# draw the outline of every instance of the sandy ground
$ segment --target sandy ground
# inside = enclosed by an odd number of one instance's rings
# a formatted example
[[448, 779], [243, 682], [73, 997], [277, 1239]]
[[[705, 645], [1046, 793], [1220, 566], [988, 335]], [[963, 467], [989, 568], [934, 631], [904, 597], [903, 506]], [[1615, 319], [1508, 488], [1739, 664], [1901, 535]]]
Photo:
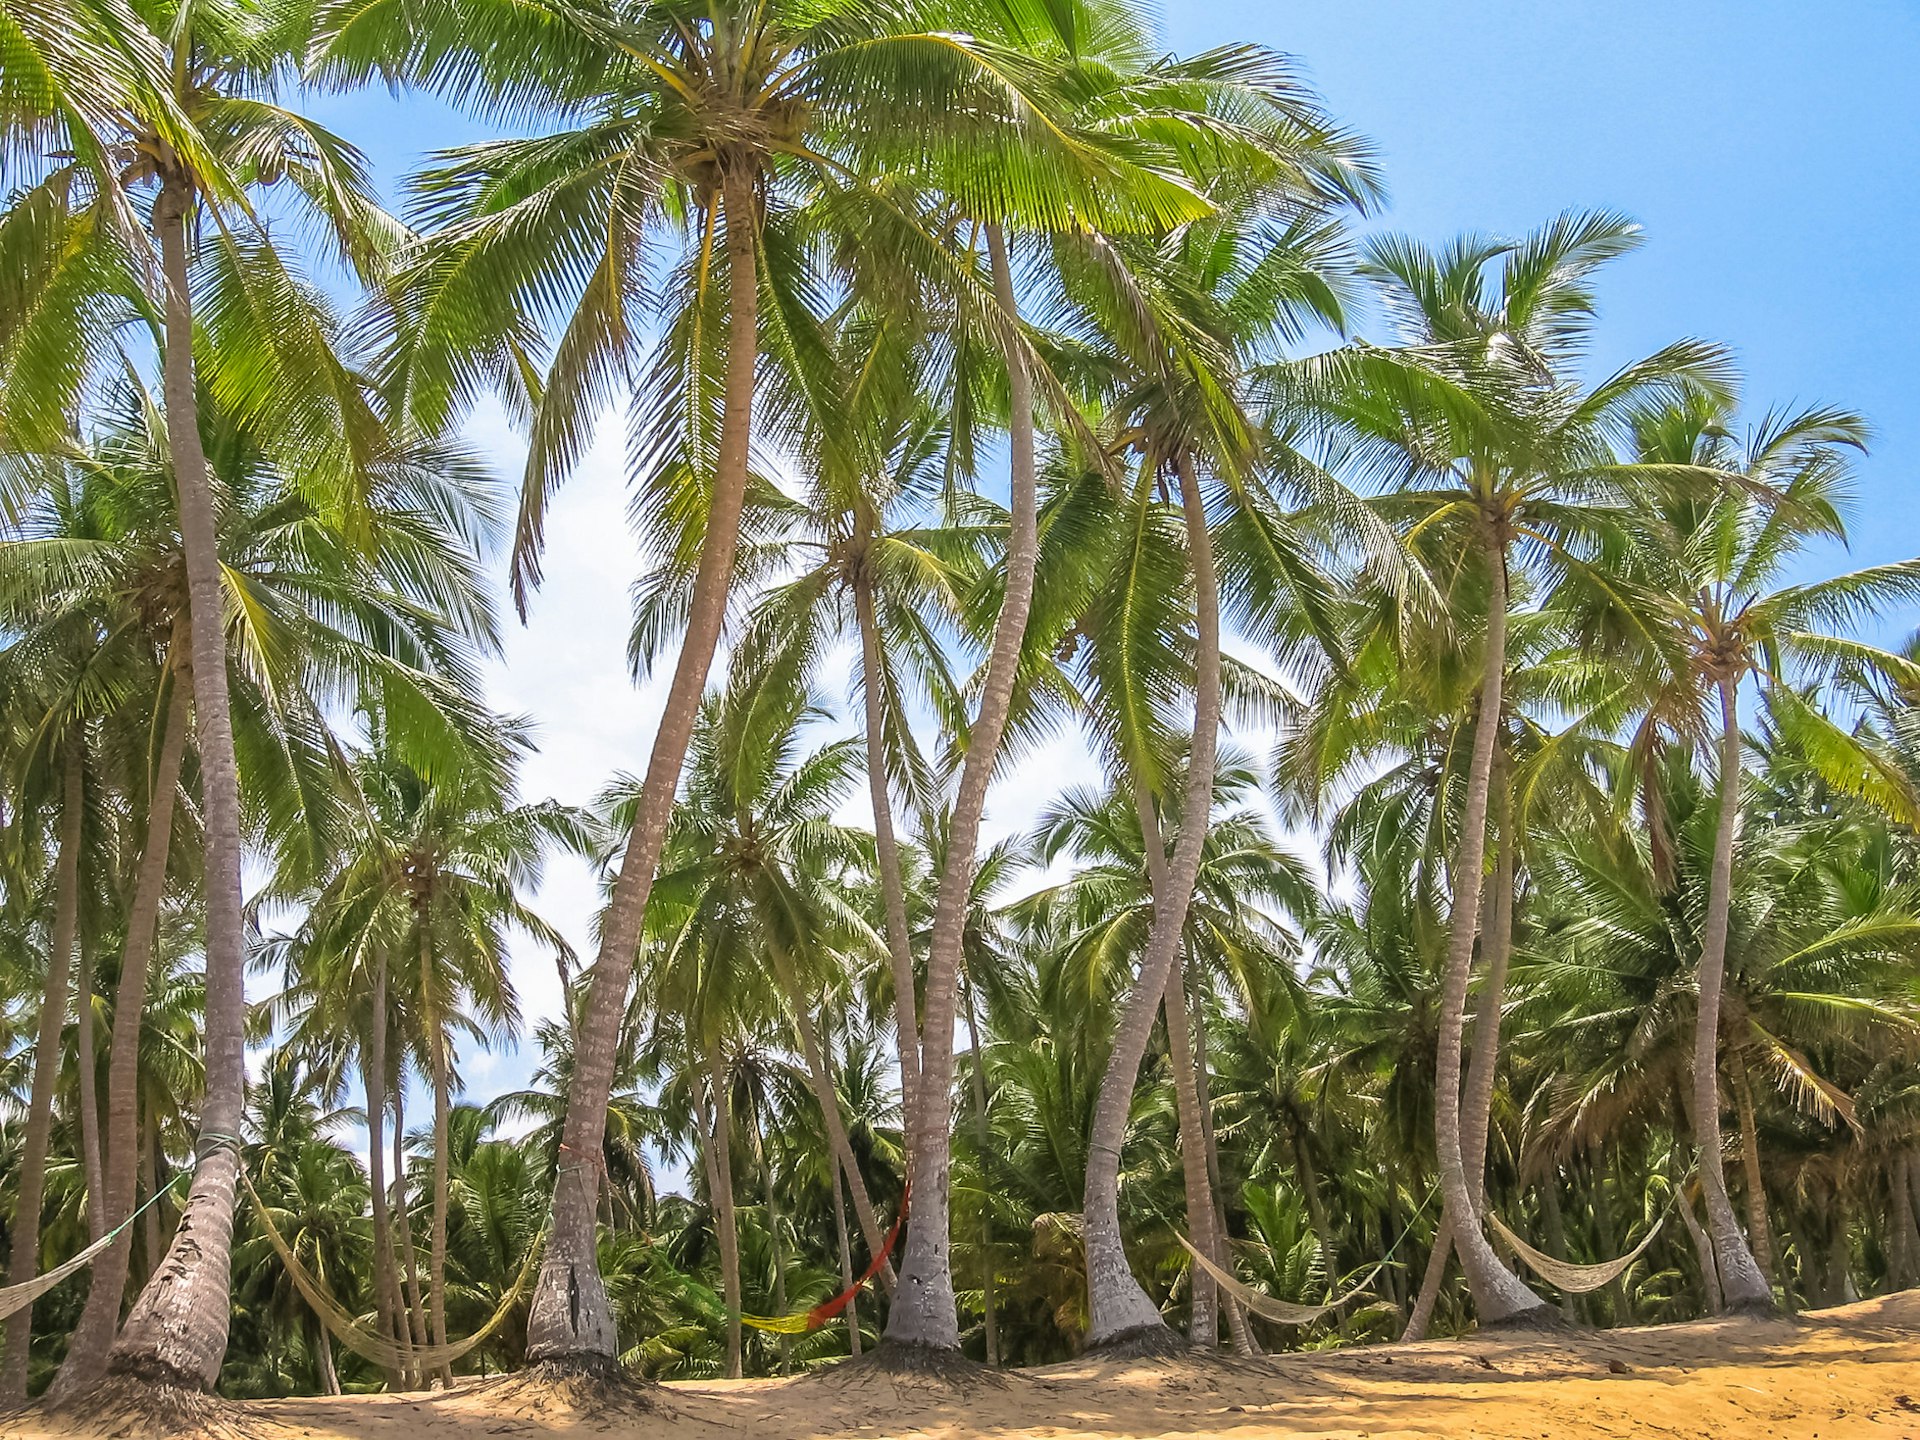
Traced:
[[[264, 1440], [406, 1440], [605, 1435], [651, 1440], [809, 1440], [813, 1437], [1047, 1437], [1051, 1440], [1219, 1437], [1223, 1440], [1266, 1440], [1270, 1437], [1470, 1437], [1703, 1436], [1920, 1439], [1920, 1290], [1785, 1322], [1712, 1322], [1639, 1330], [1525, 1337], [1495, 1336], [1216, 1363], [1079, 1362], [998, 1377], [963, 1389], [861, 1369], [795, 1379], [673, 1384], [656, 1388], [638, 1405], [608, 1405], [517, 1382], [467, 1382], [444, 1394], [266, 1402], [229, 1408], [220, 1430]], [[30, 1440], [70, 1432], [32, 1415], [0, 1421], [0, 1438]]]

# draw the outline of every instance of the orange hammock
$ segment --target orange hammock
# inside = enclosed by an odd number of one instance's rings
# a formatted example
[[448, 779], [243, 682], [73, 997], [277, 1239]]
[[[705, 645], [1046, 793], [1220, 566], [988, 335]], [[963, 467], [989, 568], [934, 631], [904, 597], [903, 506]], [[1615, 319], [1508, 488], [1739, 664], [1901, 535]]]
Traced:
[[879, 1251], [862, 1274], [840, 1293], [806, 1311], [777, 1317], [767, 1317], [744, 1314], [740, 1317], [742, 1323], [763, 1331], [791, 1335], [810, 1333], [839, 1316], [853, 1299], [879, 1272], [894, 1250], [906, 1219], [911, 1187], [910, 1180], [903, 1193], [898, 1214]]

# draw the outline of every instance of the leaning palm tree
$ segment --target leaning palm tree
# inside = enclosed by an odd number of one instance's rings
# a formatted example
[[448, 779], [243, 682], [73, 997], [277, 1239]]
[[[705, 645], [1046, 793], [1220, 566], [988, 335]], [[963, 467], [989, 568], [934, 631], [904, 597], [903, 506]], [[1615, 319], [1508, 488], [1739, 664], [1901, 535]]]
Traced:
[[[204, 1390], [215, 1381], [228, 1330], [227, 1278], [245, 1083], [240, 796], [229, 691], [216, 503], [198, 416], [202, 382], [249, 419], [277, 418], [265, 431], [296, 473], [351, 510], [362, 466], [381, 445], [380, 425], [316, 298], [254, 211], [248, 192], [275, 187], [363, 274], [373, 274], [395, 231], [378, 209], [355, 150], [275, 100], [300, 50], [301, 5], [272, 9], [231, 0], [187, 7], [83, 1], [52, 10], [34, 4], [9, 17], [24, 46], [16, 57], [36, 83], [8, 88], [0, 122], [24, 182], [8, 212], [39, 223], [9, 229], [36, 241], [15, 275], [26, 276], [31, 323], [7, 334], [9, 444], [48, 448], [101, 364], [112, 362], [111, 329], [128, 314], [125, 296], [159, 316], [162, 403], [178, 504], [205, 829], [209, 1070], [201, 1121], [202, 1153], [170, 1262], [157, 1267], [114, 1348], [113, 1368], [132, 1379]], [[57, 363], [41, 364], [48, 334], [58, 334]]]
[[1849, 478], [1848, 452], [1864, 446], [1865, 424], [1847, 412], [1824, 409], [1769, 415], [1737, 439], [1724, 409], [1697, 400], [1650, 410], [1636, 418], [1640, 462], [1650, 468], [1710, 468], [1729, 476], [1728, 486], [1707, 494], [1682, 484], [1648, 494], [1648, 534], [1638, 578], [1657, 598], [1666, 625], [1651, 648], [1667, 663], [1640, 737], [1644, 749], [1668, 735], [1717, 746], [1720, 798], [1708, 903], [1701, 934], [1692, 1073], [1692, 1118], [1716, 1268], [1727, 1308], [1765, 1312], [1773, 1307], [1771, 1287], [1740, 1228], [1724, 1184], [1720, 1115], [1720, 1024], [1743, 773], [1739, 691], [1750, 678], [1759, 682], [1783, 737], [1806, 753], [1828, 781], [1911, 820], [1920, 801], [1902, 773], [1800, 696], [1789, 680], [1838, 674], [1893, 677], [1910, 686], [1920, 674], [1904, 656], [1833, 632], [1886, 604], [1920, 597], [1920, 560], [1887, 565], [1800, 585], [1780, 584], [1795, 557], [1816, 541], [1846, 539], [1842, 510]]
[[1496, 1255], [1480, 1227], [1462, 1143], [1461, 1102], [1464, 1015], [1480, 915], [1494, 755], [1503, 705], [1515, 562], [1537, 564], [1545, 582], [1590, 580], [1594, 535], [1622, 525], [1620, 498], [1655, 473], [1620, 461], [1610, 442], [1635, 407], [1692, 388], [1723, 392], [1728, 384], [1725, 357], [1714, 347], [1683, 341], [1631, 364], [1588, 389], [1574, 372], [1592, 333], [1592, 272], [1638, 243], [1638, 228], [1616, 215], [1568, 214], [1516, 244], [1465, 237], [1437, 254], [1407, 239], [1387, 238], [1371, 243], [1368, 262], [1408, 348], [1394, 353], [1365, 345], [1338, 352], [1313, 369], [1307, 387], [1355, 442], [1361, 461], [1400, 487], [1380, 503], [1402, 519], [1432, 568], [1472, 582], [1437, 586], [1444, 593], [1485, 597], [1456, 623], [1481, 628], [1478, 701], [1455, 854], [1450, 858], [1450, 934], [1439, 1024], [1435, 1133], [1442, 1187], [1457, 1248], [1483, 1325], [1546, 1320], [1552, 1312]]

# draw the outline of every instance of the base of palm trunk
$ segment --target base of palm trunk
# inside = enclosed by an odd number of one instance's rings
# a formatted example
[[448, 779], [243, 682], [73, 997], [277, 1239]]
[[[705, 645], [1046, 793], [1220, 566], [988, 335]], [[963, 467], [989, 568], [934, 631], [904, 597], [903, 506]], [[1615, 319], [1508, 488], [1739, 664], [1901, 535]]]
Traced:
[[1772, 1298], [1754, 1297], [1736, 1301], [1725, 1306], [1721, 1313], [1722, 1317], [1755, 1320], [1770, 1320], [1783, 1318], [1781, 1309]]
[[538, 1404], [543, 1414], [570, 1411], [586, 1414], [657, 1414], [665, 1408], [658, 1383], [634, 1374], [613, 1357], [583, 1352], [575, 1355], [544, 1358], [502, 1376], [465, 1384], [496, 1402], [509, 1404], [522, 1399]]
[[166, 1440], [173, 1437], [206, 1436], [221, 1440], [248, 1440], [270, 1428], [250, 1419], [245, 1408], [207, 1392], [194, 1377], [186, 1377], [161, 1364], [116, 1357], [107, 1376], [81, 1394], [43, 1405], [43, 1413], [59, 1421], [56, 1427]]
[[1581, 1328], [1557, 1307], [1543, 1302], [1520, 1310], [1495, 1320], [1478, 1322], [1476, 1329], [1480, 1333], [1501, 1333], [1555, 1331], [1566, 1331]]
[[866, 1376], [880, 1376], [917, 1379], [956, 1389], [1006, 1388], [1015, 1378], [1005, 1370], [990, 1368], [970, 1358], [956, 1348], [928, 1345], [885, 1338], [861, 1355], [817, 1370], [811, 1378], [837, 1386], [859, 1383]]
[[1138, 1359], [1187, 1358], [1195, 1353], [1183, 1338], [1165, 1323], [1157, 1322], [1125, 1329], [1089, 1342], [1084, 1351], [1086, 1355], [1103, 1359]]

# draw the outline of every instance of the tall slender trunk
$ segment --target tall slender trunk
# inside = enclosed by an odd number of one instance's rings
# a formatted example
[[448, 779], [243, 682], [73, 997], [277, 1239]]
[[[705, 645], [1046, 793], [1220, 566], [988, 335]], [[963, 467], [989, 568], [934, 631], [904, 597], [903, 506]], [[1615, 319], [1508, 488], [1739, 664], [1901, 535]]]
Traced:
[[[108, 1229], [121, 1226], [132, 1212], [140, 1172], [151, 1165], [151, 1147], [140, 1134], [140, 1084], [139, 1051], [159, 910], [164, 895], [175, 805], [184, 754], [190, 702], [189, 683], [183, 674], [173, 674], [149, 791], [146, 829], [129, 907], [110, 1043], [102, 1220]], [[58, 1401], [78, 1397], [103, 1374], [124, 1301], [134, 1233], [129, 1227], [95, 1260], [90, 1272], [88, 1296], [51, 1395]], [[147, 1262], [150, 1271], [158, 1259], [158, 1214], [148, 1209]], [[190, 642], [180, 636], [171, 653], [180, 655]], [[149, 1197], [154, 1181], [150, 1169], [145, 1177]]]
[[[140, 1184], [150, 1202], [158, 1193], [159, 1182], [157, 1153], [159, 1148], [158, 1122], [149, 1114], [141, 1144], [140, 1167]], [[160, 1204], [149, 1204], [142, 1217], [143, 1271], [142, 1284], [156, 1267], [163, 1252]]]
[[[395, 1090], [394, 1101], [395, 1126], [391, 1144], [394, 1176], [394, 1220], [397, 1244], [400, 1250], [412, 1343], [423, 1348], [431, 1342], [424, 1293], [419, 1274], [417, 1250], [413, 1241], [407, 1192], [408, 1184], [405, 1161], [404, 1082], [403, 1076]], [[425, 1384], [425, 1374], [416, 1372], [412, 1379], [415, 1384]]]
[[[1479, 941], [1484, 970], [1482, 997], [1474, 1018], [1474, 1049], [1468, 1064], [1462, 1121], [1466, 1128], [1462, 1154], [1477, 1206], [1484, 1201], [1485, 1174], [1494, 1081], [1497, 1069], [1500, 1021], [1511, 951], [1514, 880], [1510, 807], [1505, 781], [1504, 750], [1495, 750], [1495, 785], [1500, 794], [1494, 878], [1483, 903], [1483, 933]], [[1425, 1338], [1455, 1244], [1452, 1210], [1443, 1206], [1441, 1221], [1418, 1294], [1401, 1340], [1416, 1341]]]
[[736, 1212], [731, 1157], [731, 1122], [726, 1070], [715, 1052], [707, 1056], [712, 1123], [709, 1150], [717, 1235], [721, 1254], [724, 1303], [727, 1311], [726, 1378], [742, 1378], [742, 1300]]
[[[1549, 1166], [1541, 1188], [1543, 1218], [1545, 1222], [1545, 1234], [1549, 1252], [1556, 1258], [1564, 1260], [1568, 1258], [1567, 1240], [1562, 1207], [1560, 1199], [1557, 1168]], [[1576, 1296], [1563, 1292], [1559, 1307], [1563, 1315], [1571, 1321], [1577, 1320]]]
[[[1126, 1257], [1117, 1210], [1120, 1157], [1132, 1095], [1153, 1023], [1177, 960], [1191, 897], [1201, 863], [1211, 806], [1220, 709], [1220, 654], [1218, 582], [1198, 474], [1190, 454], [1181, 453], [1177, 465], [1188, 552], [1194, 580], [1196, 624], [1194, 721], [1179, 826], [1163, 889], [1156, 890], [1153, 922], [1135, 985], [1124, 1006], [1094, 1109], [1083, 1210], [1090, 1310], [1089, 1349], [1164, 1348], [1171, 1336], [1152, 1301], [1134, 1278]], [[1210, 1231], [1211, 1216], [1201, 1217]]]
[[1720, 1314], [1724, 1308], [1724, 1301], [1719, 1282], [1712, 1243], [1710, 1238], [1694, 1212], [1691, 1198], [1683, 1194], [1678, 1201], [1678, 1209], [1685, 1228], [1694, 1247], [1701, 1271], [1705, 1303], [1709, 1314]]
[[[1213, 1258], [1219, 1249], [1214, 1231], [1214, 1199], [1207, 1168], [1206, 1145], [1200, 1115], [1200, 1100], [1190, 1034], [1200, 1020], [1189, 1012], [1183, 955], [1177, 950], [1164, 995], [1164, 1018], [1169, 1038], [1169, 1058], [1174, 1074], [1180, 1145], [1190, 1241], [1205, 1254]], [[1190, 1269], [1191, 1309], [1188, 1340], [1194, 1349], [1210, 1352], [1219, 1346], [1218, 1290], [1210, 1275], [1196, 1266]]]
[[[84, 755], [77, 733], [66, 740], [62, 765], [62, 794], [55, 876], [55, 904], [46, 977], [34, 1056], [28, 1114], [21, 1157], [8, 1281], [9, 1286], [25, 1284], [39, 1273], [40, 1228], [54, 1095], [58, 1084], [64, 1026], [68, 1008], [79, 899], [78, 878], [84, 796]], [[33, 1307], [29, 1304], [8, 1317], [5, 1324], [5, 1366], [0, 1372], [0, 1406], [22, 1406], [27, 1396]]]
[[728, 172], [722, 186], [729, 292], [729, 327], [721, 425], [711, 498], [685, 632], [620, 869], [602, 925], [600, 947], [579, 1034], [562, 1138], [562, 1163], [552, 1199], [552, 1226], [530, 1309], [527, 1358], [610, 1373], [618, 1352], [615, 1322], [598, 1266], [596, 1232], [600, 1162], [621, 1029], [641, 929], [681, 770], [723, 625], [747, 482], [757, 348], [757, 216], [753, 177]]
[[[847, 1134], [833, 1077], [825, 1057], [806, 997], [802, 990], [790, 956], [780, 945], [771, 948], [777, 977], [793, 1015], [800, 1038], [809, 1084], [824, 1121], [835, 1160], [846, 1178], [859, 1224], [870, 1255], [879, 1255], [885, 1239]], [[890, 1294], [896, 1282], [891, 1264], [882, 1264], [879, 1278]]]
[[1718, 1066], [1719, 1022], [1723, 988], [1735, 841], [1740, 801], [1742, 768], [1741, 741], [1737, 709], [1737, 678], [1730, 674], [1720, 679], [1721, 720], [1721, 794], [1698, 976], [1698, 1000], [1692, 1071], [1693, 1116], [1699, 1170], [1705, 1195], [1708, 1231], [1713, 1240], [1718, 1274], [1727, 1310], [1739, 1313], [1770, 1314], [1774, 1308], [1771, 1289], [1739, 1227], [1726, 1188], [1723, 1165]]
[[1774, 1272], [1773, 1248], [1760, 1150], [1755, 1102], [1749, 1076], [1741, 1053], [1736, 1049], [1729, 1056], [1730, 1077], [1740, 1129], [1749, 1236], [1754, 1260], [1762, 1276], [1770, 1282]]
[[[1206, 1148], [1190, 1034], [1183, 947], [1177, 947], [1162, 1001], [1175, 1089], [1189, 1234], [1195, 1246], [1218, 1263], [1212, 1187], [1207, 1170]], [[1156, 910], [1170, 888], [1164, 840], [1153, 801], [1135, 770], [1131, 778], [1151, 893]], [[1189, 1268], [1190, 1302], [1189, 1342], [1192, 1348], [1211, 1351], [1218, 1345], [1217, 1288], [1211, 1276], [1197, 1265]]]
[[961, 971], [967, 1022], [973, 1050], [970, 1070], [983, 1186], [980, 1241], [984, 1342], [987, 1366], [996, 1368], [1000, 1365], [996, 1287], [997, 1257], [994, 1250], [992, 1203], [996, 1190], [991, 1172], [992, 1156], [991, 1126], [983, 1040], [975, 1002], [975, 987], [963, 958]]
[[325, 1395], [336, 1396], [343, 1393], [334, 1359], [330, 1338], [324, 1325], [316, 1320], [312, 1326], [313, 1342], [322, 1391]]
[[[758, 1103], [752, 1109], [755, 1150], [763, 1181], [774, 1271], [774, 1314], [784, 1317], [788, 1312], [787, 1265], [781, 1231], [781, 1215], [774, 1172], [766, 1140], [766, 1132]], [[778, 1336], [778, 1373], [787, 1374], [791, 1361], [791, 1338], [784, 1333]]]
[[[431, 1232], [429, 1250], [429, 1280], [431, 1343], [439, 1347], [448, 1344], [446, 1313], [446, 1283], [445, 1279], [449, 1206], [449, 1138], [451, 1103], [451, 1079], [444, 1027], [436, 1014], [430, 1038], [434, 1108]], [[450, 1366], [444, 1364], [439, 1368], [442, 1384], [452, 1384]], [[423, 931], [422, 961], [427, 964], [427, 945]]]
[[100, 1130], [100, 1113], [97, 1089], [93, 968], [91, 947], [83, 927], [79, 943], [76, 991], [76, 1058], [83, 1169], [86, 1186], [86, 1211], [90, 1244], [106, 1235], [104, 1183]]
[[186, 218], [195, 198], [190, 182], [176, 171], [164, 180], [154, 210], [166, 287], [163, 387], [187, 581], [195, 728], [201, 780], [204, 842], [206, 1094], [202, 1103], [192, 1185], [168, 1254], [135, 1303], [109, 1358], [112, 1372], [205, 1390], [215, 1382], [228, 1340], [230, 1255], [240, 1159], [238, 1147], [246, 1093], [244, 955], [238, 778], [228, 691], [222, 581], [211, 483], [200, 434], [196, 397]]
[[[882, 694], [885, 672], [871, 580], [863, 568], [854, 576], [853, 589], [862, 656], [865, 750], [879, 870], [885, 906], [885, 927], [894, 985], [894, 1003], [901, 1081], [903, 1113], [911, 1117], [916, 1111], [921, 1062], [914, 968], [909, 935], [902, 864], [894, 827], [887, 768]], [[912, 1126], [907, 1126], [907, 1138], [910, 1147]]]
[[[1216, 1132], [1212, 1115], [1206, 1027], [1195, 1026], [1193, 1045], [1197, 1089], [1210, 1190], [1214, 1198], [1214, 1261], [1224, 1269], [1231, 1269], [1223, 1186]], [[1262, 1352], [1242, 1306], [1230, 1296], [1222, 1296], [1230, 1338], [1237, 1354], [1249, 1356]]]
[[971, 896], [980, 821], [1011, 705], [1032, 597], [1037, 551], [1037, 481], [1032, 380], [1020, 341], [1012, 332], [1018, 313], [1005, 241], [997, 225], [985, 226], [997, 300], [1007, 332], [1003, 346], [1009, 376], [1010, 503], [1005, 592], [995, 625], [979, 707], [969, 735], [953, 810], [928, 954], [918, 1104], [908, 1115], [913, 1203], [898, 1286], [885, 1338], [896, 1345], [957, 1350], [960, 1335], [951, 1274], [949, 1194], [951, 1098], [958, 965]]
[[[843, 1176], [837, 1166], [830, 1171], [830, 1180], [842, 1286], [843, 1291], [850, 1290], [853, 1283], [853, 1273], [843, 1188]], [[858, 1313], [858, 1295], [850, 1296], [844, 1312], [850, 1356], [857, 1357], [863, 1352]]]
[[1901, 1153], [1895, 1155], [1888, 1168], [1887, 1179], [1890, 1201], [1890, 1228], [1898, 1238], [1898, 1249], [1904, 1260], [1894, 1280], [1895, 1288], [1906, 1288], [1920, 1283], [1920, 1223], [1917, 1219], [1908, 1173], [1914, 1163], [1910, 1155]]
[[[373, 1242], [373, 1274], [378, 1328], [404, 1344], [411, 1339], [394, 1259], [393, 1238], [386, 1179], [385, 1128], [388, 1027], [388, 958], [384, 947], [379, 948], [374, 961], [366, 1051], [363, 1058], [363, 1081], [369, 1140], [369, 1166]], [[411, 1378], [396, 1370], [386, 1372], [388, 1389], [398, 1389]]]
[[1465, 1010], [1480, 904], [1493, 764], [1503, 700], [1508, 597], [1505, 542], [1493, 535], [1486, 550], [1491, 579], [1483, 677], [1461, 829], [1452, 875], [1451, 929], [1438, 1026], [1436, 1077], [1436, 1142], [1444, 1204], [1453, 1216], [1451, 1231], [1482, 1325], [1540, 1322], [1553, 1313], [1548, 1306], [1501, 1261], [1485, 1238], [1466, 1161], [1461, 1108], [1461, 1079]]

